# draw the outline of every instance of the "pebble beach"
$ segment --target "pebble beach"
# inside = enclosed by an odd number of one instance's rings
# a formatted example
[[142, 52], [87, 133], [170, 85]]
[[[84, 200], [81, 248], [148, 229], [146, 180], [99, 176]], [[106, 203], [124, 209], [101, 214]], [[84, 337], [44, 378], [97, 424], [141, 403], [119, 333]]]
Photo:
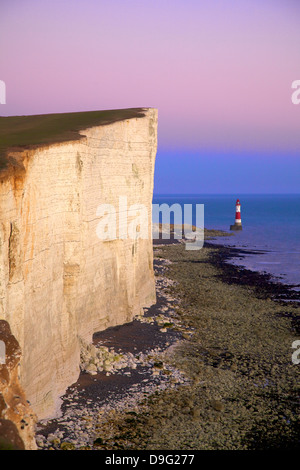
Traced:
[[189, 252], [181, 241], [154, 245], [154, 263], [157, 291], [157, 303], [130, 323], [94, 334], [93, 344], [82, 344], [81, 371], [78, 381], [69, 388], [61, 400], [61, 413], [55, 419], [39, 422], [36, 441], [40, 450], [223, 450], [298, 449], [300, 440], [299, 401], [299, 365], [292, 362], [292, 343], [300, 337], [299, 300], [289, 288], [271, 280], [267, 274], [255, 273], [229, 263], [230, 258], [241, 255], [241, 250], [209, 244], [209, 238], [219, 234], [214, 231], [207, 231], [204, 249]]

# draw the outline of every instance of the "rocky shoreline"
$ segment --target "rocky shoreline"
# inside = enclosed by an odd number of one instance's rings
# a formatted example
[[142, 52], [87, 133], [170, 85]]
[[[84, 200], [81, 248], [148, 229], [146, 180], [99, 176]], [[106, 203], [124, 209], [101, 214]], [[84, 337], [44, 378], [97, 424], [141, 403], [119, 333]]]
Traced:
[[[62, 398], [61, 415], [56, 418], [39, 422], [37, 436], [38, 449], [47, 450], [86, 450], [103, 448], [98, 443], [104, 441], [106, 449], [120, 448], [113, 438], [111, 429], [118, 416], [136, 415], [142, 403], [150, 396], [166, 389], [174, 389], [187, 383], [188, 379], [180, 370], [170, 363], [169, 357], [172, 353], [173, 348], [183, 337], [192, 335], [192, 330], [180, 321], [174, 308], [178, 301], [167, 293], [173, 281], [166, 279], [164, 273], [169, 263], [167, 260], [155, 259], [155, 265], [157, 296], [157, 304], [145, 310], [144, 316], [139, 316], [131, 323], [110, 328], [94, 335], [93, 344], [82, 343], [81, 364], [81, 373], [77, 382], [70, 387]], [[99, 428], [105, 430], [105, 438], [99, 438]]]
[[154, 246], [154, 261], [157, 289], [157, 304], [144, 312], [146, 316], [137, 318], [132, 323], [94, 334], [93, 346], [84, 345], [82, 359], [82, 371], [77, 383], [73, 385], [62, 399], [62, 415], [57, 419], [38, 423], [37, 444], [40, 449], [157, 450], [218, 449], [299, 449], [300, 432], [299, 413], [299, 365], [292, 363], [292, 342], [299, 338], [299, 294], [290, 287], [271, 281], [270, 276], [253, 272], [227, 263], [232, 256], [242, 256], [241, 250], [206, 243], [200, 251], [187, 251], [181, 242]]

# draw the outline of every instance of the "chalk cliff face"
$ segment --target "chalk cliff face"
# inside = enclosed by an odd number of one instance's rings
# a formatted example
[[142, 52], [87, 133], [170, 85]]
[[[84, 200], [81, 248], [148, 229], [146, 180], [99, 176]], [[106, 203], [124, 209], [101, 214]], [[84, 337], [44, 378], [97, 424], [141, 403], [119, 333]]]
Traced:
[[[157, 110], [146, 108], [144, 117], [125, 120], [106, 125], [93, 127], [80, 132], [84, 137], [80, 140], [50, 145], [11, 154], [12, 165], [0, 176], [0, 318], [7, 320], [23, 352], [21, 363], [21, 383], [34, 410], [40, 419], [53, 415], [57, 406], [57, 399], [79, 375], [80, 338], [90, 341], [94, 332], [129, 321], [144, 307], [155, 303], [155, 288], [152, 264], [151, 209], [155, 159], [157, 143]], [[101, 219], [96, 209], [103, 203], [115, 206], [118, 222], [119, 196], [127, 197], [127, 205], [142, 204], [147, 207], [149, 216], [148, 238], [100, 240], [95, 231]]]

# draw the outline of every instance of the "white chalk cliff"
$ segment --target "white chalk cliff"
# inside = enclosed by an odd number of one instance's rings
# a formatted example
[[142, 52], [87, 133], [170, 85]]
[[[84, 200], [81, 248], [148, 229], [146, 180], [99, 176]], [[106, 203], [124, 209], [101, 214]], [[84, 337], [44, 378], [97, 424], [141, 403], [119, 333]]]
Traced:
[[9, 154], [16, 164], [0, 176], [0, 319], [7, 320], [22, 350], [20, 380], [27, 397], [39, 419], [51, 416], [55, 413], [59, 397], [71, 383], [77, 380], [79, 373], [80, 338], [90, 342], [94, 332], [130, 321], [142, 308], [155, 302], [155, 291], [151, 231], [151, 222], [148, 227], [149, 239], [120, 239], [105, 241], [98, 238], [96, 231], [100, 218], [96, 213], [100, 204], [112, 204], [118, 212], [120, 196], [126, 196], [128, 205], [142, 204], [147, 207], [150, 220], [157, 141], [157, 110], [145, 108], [143, 116], [89, 128], [80, 132], [84, 137], [79, 140], [42, 146]]

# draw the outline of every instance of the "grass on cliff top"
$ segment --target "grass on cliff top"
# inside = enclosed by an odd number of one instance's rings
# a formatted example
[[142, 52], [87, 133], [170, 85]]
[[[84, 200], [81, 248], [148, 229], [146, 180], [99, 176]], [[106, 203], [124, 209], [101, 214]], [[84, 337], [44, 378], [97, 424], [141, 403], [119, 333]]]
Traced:
[[97, 111], [40, 115], [0, 117], [0, 169], [6, 166], [7, 162], [7, 152], [10, 148], [21, 147], [29, 147], [79, 139], [80, 137], [79, 131], [86, 128], [97, 125], [103, 125], [127, 119], [135, 118], [139, 118], [144, 116], [143, 108], [131, 108], [127, 109]]

